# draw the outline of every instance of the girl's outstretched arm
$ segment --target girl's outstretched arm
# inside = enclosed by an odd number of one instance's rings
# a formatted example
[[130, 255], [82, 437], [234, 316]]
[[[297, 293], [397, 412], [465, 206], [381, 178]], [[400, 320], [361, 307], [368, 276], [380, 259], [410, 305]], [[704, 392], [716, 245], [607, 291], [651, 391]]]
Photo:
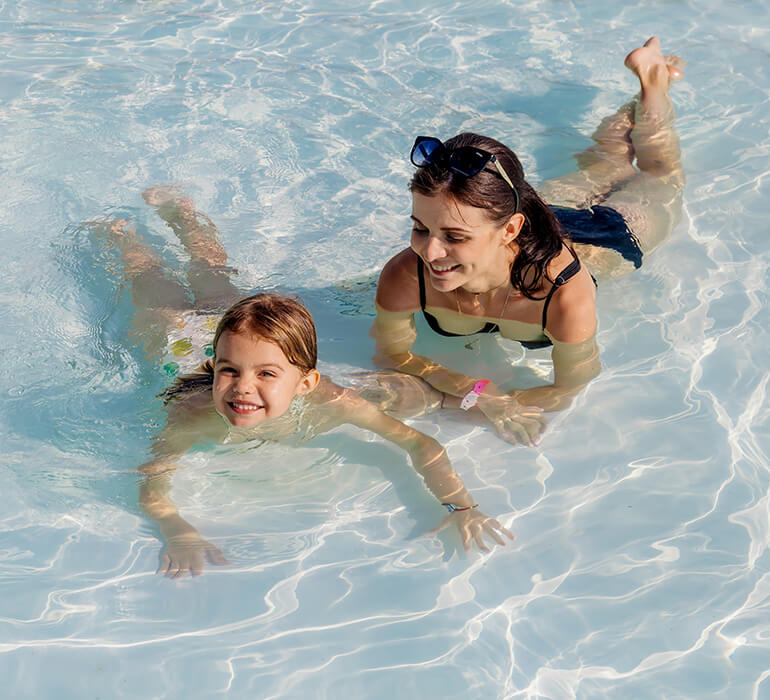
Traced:
[[[201, 439], [201, 432], [195, 429], [198, 421], [192, 420], [190, 406], [172, 405], [169, 410], [167, 425], [157, 436], [152, 448], [154, 458], [137, 468], [142, 478], [139, 485], [139, 504], [143, 511], [158, 524], [162, 537], [166, 543], [157, 573], [173, 578], [188, 574], [197, 575], [202, 573], [205, 558], [211, 563], [220, 565], [229, 563], [218, 548], [201, 537], [197, 530], [180, 515], [176, 506], [169, 496], [172, 475], [178, 467], [177, 458]], [[191, 397], [190, 402], [195, 402], [196, 397]]]
[[484, 541], [484, 535], [501, 545], [506, 545], [502, 535], [513, 540], [513, 535], [495, 519], [485, 515], [477, 509], [477, 505], [454, 469], [443, 447], [435, 440], [383, 412], [352, 390], [336, 388], [340, 390], [334, 401], [334, 410], [340, 423], [348, 423], [373, 432], [392, 442], [408, 452], [415, 469], [423, 478], [427, 487], [442, 505], [449, 504], [450, 513], [434, 532], [454, 524], [460, 532], [465, 550], [469, 549], [473, 539], [480, 550], [489, 551]]

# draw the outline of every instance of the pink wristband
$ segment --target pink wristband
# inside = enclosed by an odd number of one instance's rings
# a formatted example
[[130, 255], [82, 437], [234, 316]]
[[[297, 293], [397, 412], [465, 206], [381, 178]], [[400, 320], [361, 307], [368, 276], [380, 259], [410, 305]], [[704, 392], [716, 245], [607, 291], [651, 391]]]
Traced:
[[461, 409], [468, 410], [476, 405], [479, 397], [482, 393], [487, 385], [490, 383], [489, 380], [478, 380], [474, 386], [463, 398], [460, 405]]

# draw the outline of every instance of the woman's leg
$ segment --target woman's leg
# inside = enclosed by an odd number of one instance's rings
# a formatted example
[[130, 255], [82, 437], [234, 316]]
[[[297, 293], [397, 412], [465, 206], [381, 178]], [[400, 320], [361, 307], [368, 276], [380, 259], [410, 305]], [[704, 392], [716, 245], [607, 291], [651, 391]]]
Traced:
[[[544, 199], [550, 203], [570, 207], [584, 208], [604, 201], [615, 187], [638, 172], [633, 165], [635, 157], [640, 170], [646, 170], [646, 163], [640, 164], [636, 148], [640, 140], [639, 135], [635, 136], [636, 122], [641, 103], [662, 102], [656, 91], [645, 90], [644, 82], [640, 79], [642, 86], [641, 94], [618, 109], [616, 113], [604, 119], [591, 137], [595, 143], [576, 156], [578, 170], [544, 182], [539, 190]], [[668, 82], [682, 77], [683, 60], [673, 55], [661, 56], [664, 65], [665, 93], [667, 100]], [[660, 55], [658, 40], [653, 37], [641, 48], [631, 53], [626, 59], [626, 66], [639, 75], [631, 63], [637, 64], [641, 57], [635, 57], [638, 51], [644, 51], [653, 41]]]
[[658, 38], [652, 37], [644, 46], [631, 52], [624, 63], [640, 78], [641, 93], [635, 108], [634, 125], [631, 135], [638, 172], [605, 199], [604, 204], [618, 211], [624, 218], [636, 237], [643, 253], [649, 253], [668, 236], [681, 217], [681, 195], [684, 184], [684, 174], [681, 166], [679, 139], [674, 129], [674, 110], [669, 96], [670, 70], [661, 52]]
[[179, 188], [171, 186], [159, 186], [150, 188], [143, 193], [145, 201], [156, 208], [158, 214], [173, 231], [190, 256], [190, 264], [187, 274], [188, 282], [195, 301], [196, 308], [200, 310], [222, 310], [244, 295], [233, 284], [230, 277], [238, 272], [227, 265], [227, 254], [219, 239], [218, 231], [212, 221], [204, 214], [195, 210], [194, 203]]
[[633, 166], [634, 150], [631, 135], [634, 125], [635, 99], [618, 109], [616, 113], [604, 119], [591, 137], [595, 144], [575, 156], [579, 169], [559, 177], [544, 182], [538, 189], [544, 200], [552, 204], [578, 208], [586, 208], [594, 204], [596, 199], [606, 194], [613, 186], [637, 172]]
[[[679, 57], [662, 55], [658, 39], [653, 37], [626, 57], [625, 65], [637, 75], [641, 89], [639, 96], [602, 123], [594, 136], [595, 144], [577, 157], [581, 170], [544, 183], [541, 191], [548, 202], [579, 208], [600, 204], [613, 208], [621, 214], [634, 235], [643, 254], [651, 251], [667, 237], [681, 216], [681, 192], [685, 182], [680, 161], [679, 139], [673, 127], [674, 113], [668, 93], [670, 82], [681, 77], [684, 63]], [[611, 249], [599, 245], [574, 244], [579, 255], [599, 279], [615, 278], [633, 269], [633, 264]]]

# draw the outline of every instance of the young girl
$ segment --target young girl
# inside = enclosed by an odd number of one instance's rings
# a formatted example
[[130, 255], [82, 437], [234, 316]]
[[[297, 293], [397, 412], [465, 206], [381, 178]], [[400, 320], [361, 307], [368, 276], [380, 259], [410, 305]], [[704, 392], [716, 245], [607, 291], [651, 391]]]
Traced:
[[[343, 388], [321, 376], [316, 368], [317, 342], [312, 316], [298, 301], [274, 294], [260, 294], [241, 300], [229, 308], [216, 326], [213, 343], [206, 347], [207, 336], [189, 331], [199, 327], [204, 334], [212, 314], [188, 308], [180, 313], [169, 306], [169, 301], [181, 303], [191, 295], [210, 310], [228, 291], [230, 269], [226, 267], [210, 221], [199, 219], [188, 200], [176, 198], [171, 190], [154, 190], [144, 194], [151, 203], [162, 197], [161, 213], [193, 257], [188, 290], [174, 288], [179, 284], [123, 220], [110, 223], [105, 232], [123, 254], [124, 271], [136, 306], [134, 329], [150, 351], [166, 329], [190, 334], [171, 343], [181, 362], [192, 356], [196, 339], [203, 341], [204, 354], [212, 356], [192, 374], [184, 374], [165, 392], [169, 419], [152, 446], [153, 459], [139, 468], [144, 477], [140, 485], [140, 505], [158, 524], [166, 545], [158, 572], [171, 577], [202, 572], [204, 557], [217, 564], [227, 563], [221, 551], [201, 537], [195, 529], [182, 518], [169, 496], [170, 478], [182, 454], [198, 443], [233, 443], [262, 440], [302, 443], [345, 422], [374, 432], [409, 452], [414, 467], [438, 501], [451, 512], [435, 531], [455, 524], [467, 550], [473, 538], [480, 550], [487, 551], [484, 535], [501, 544], [513, 535], [496, 520], [482, 514], [451, 465], [443, 448], [433, 439], [390, 417], [349, 389]], [[174, 371], [179, 363], [167, 362], [167, 371]]]

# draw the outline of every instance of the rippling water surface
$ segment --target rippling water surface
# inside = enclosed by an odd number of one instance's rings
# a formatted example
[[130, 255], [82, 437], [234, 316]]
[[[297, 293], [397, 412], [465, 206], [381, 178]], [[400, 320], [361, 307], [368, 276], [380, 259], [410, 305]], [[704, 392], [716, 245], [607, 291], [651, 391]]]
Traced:
[[[653, 2], [608, 12], [604, 3], [406, 2], [63, 2], [25, 0], [0, 5], [0, 231], [3, 248], [0, 404], [3, 497], [0, 503], [0, 669], [6, 694], [15, 698], [342, 697], [549, 698], [770, 698], [770, 499], [768, 471], [768, 281], [770, 13], [763, 3]], [[190, 456], [172, 491], [181, 512], [233, 561], [194, 580], [171, 581], [154, 575], [161, 547], [154, 526], [138, 511], [135, 473], [162, 418], [155, 395], [165, 381], [125, 339], [130, 302], [109, 272], [114, 264], [84, 232], [81, 221], [106, 214], [130, 217], [170, 262], [184, 263], [171, 235], [141, 200], [142, 189], [157, 183], [179, 183], [217, 223], [244, 288], [299, 288], [318, 318], [323, 367], [339, 378], [369, 364], [371, 289], [341, 282], [374, 272], [407, 241], [409, 150], [414, 134], [474, 130], [500, 137], [518, 151], [533, 182], [565, 172], [599, 120], [634, 93], [634, 80], [621, 64], [626, 52], [654, 33], [690, 63], [673, 93], [687, 179], [684, 220], [638, 272], [598, 289], [603, 372], [552, 425], [538, 449], [510, 448], [487, 431], [450, 416], [414, 422], [446, 444], [455, 465], [480, 502], [518, 535], [514, 544], [486, 555], [461, 553], [453, 536], [422, 536], [443, 517], [398, 450], [351, 429], [337, 432], [296, 451], [272, 445], [253, 451]], [[548, 368], [542, 356], [514, 353], [515, 371]]]

